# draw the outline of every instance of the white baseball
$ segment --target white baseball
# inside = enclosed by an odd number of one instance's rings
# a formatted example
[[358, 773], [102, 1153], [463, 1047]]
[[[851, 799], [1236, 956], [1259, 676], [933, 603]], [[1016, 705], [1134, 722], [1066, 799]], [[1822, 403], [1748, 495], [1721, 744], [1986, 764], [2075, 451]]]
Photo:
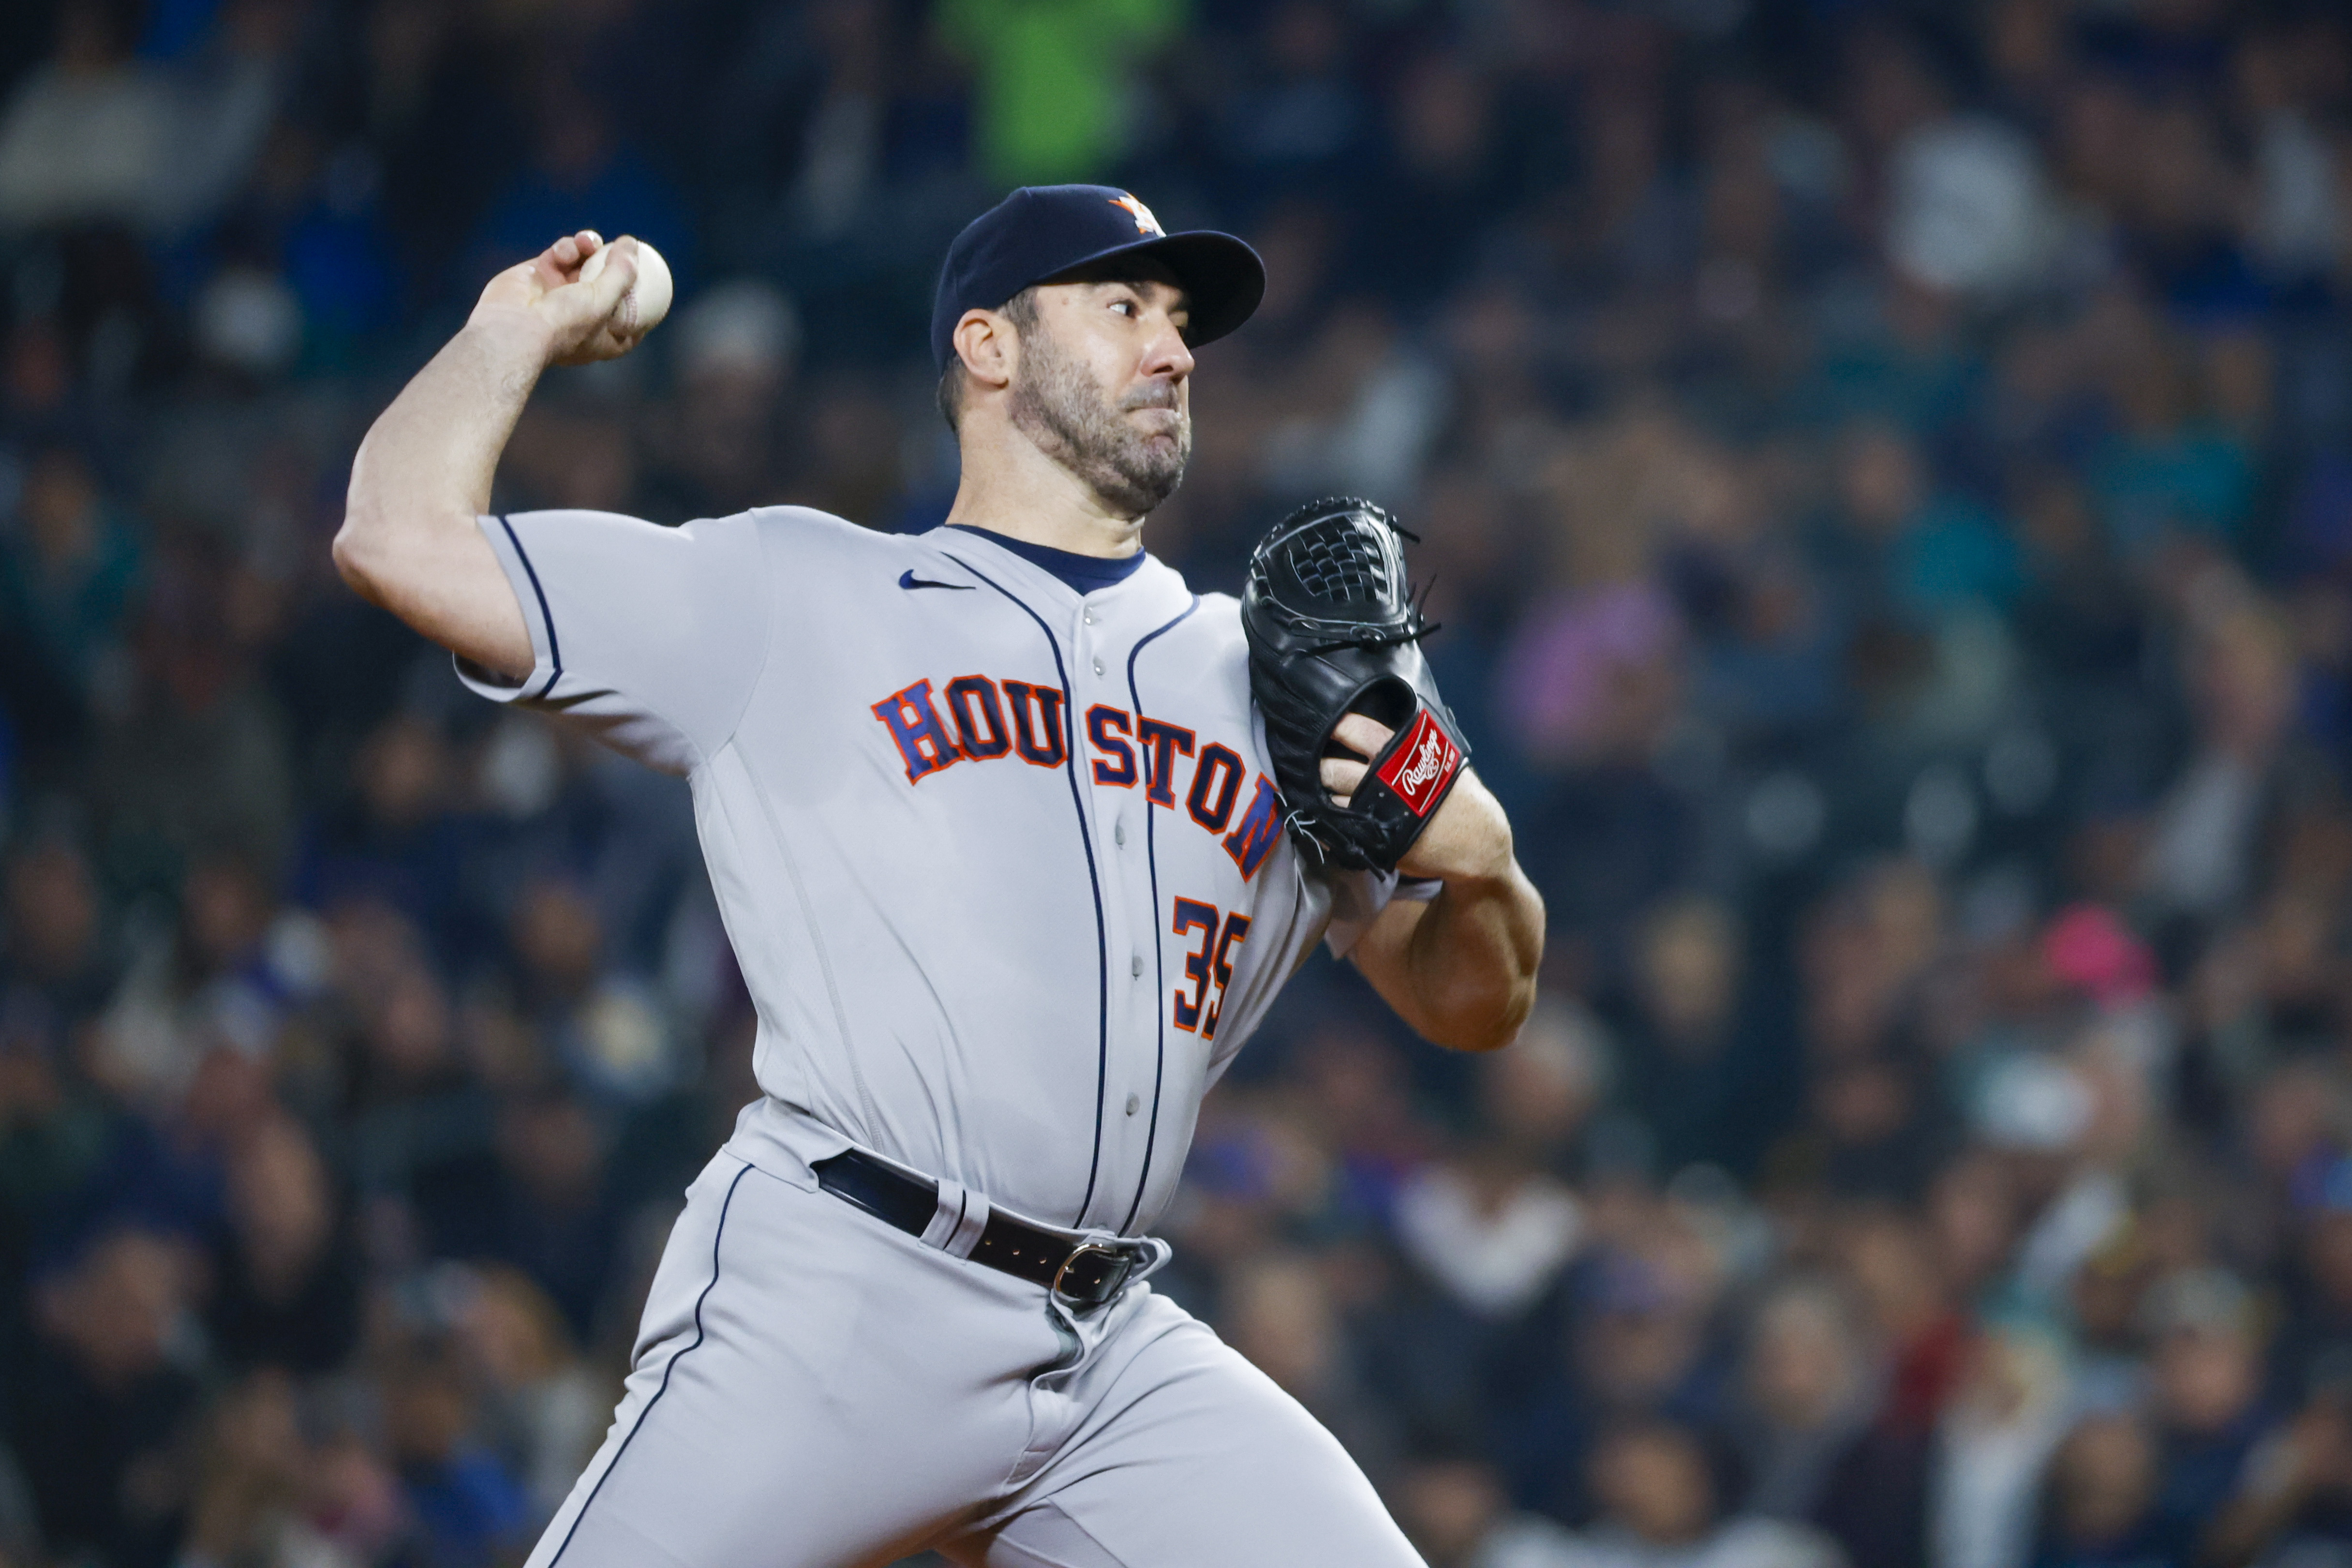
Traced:
[[[639, 238], [637, 245], [637, 277], [616, 308], [614, 325], [623, 337], [643, 336], [664, 319], [673, 300], [673, 276], [665, 259], [651, 244]], [[603, 270], [613, 246], [609, 244], [593, 253], [582, 266], [580, 276], [581, 282], [592, 282]]]

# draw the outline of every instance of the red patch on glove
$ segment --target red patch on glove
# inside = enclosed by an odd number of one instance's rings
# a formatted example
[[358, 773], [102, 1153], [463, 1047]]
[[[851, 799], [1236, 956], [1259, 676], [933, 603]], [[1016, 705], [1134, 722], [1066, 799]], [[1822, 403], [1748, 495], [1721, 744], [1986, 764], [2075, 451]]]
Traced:
[[1376, 774], [1418, 817], [1426, 816], [1463, 763], [1463, 753], [1427, 710], [1419, 712], [1404, 741], [1395, 747]]

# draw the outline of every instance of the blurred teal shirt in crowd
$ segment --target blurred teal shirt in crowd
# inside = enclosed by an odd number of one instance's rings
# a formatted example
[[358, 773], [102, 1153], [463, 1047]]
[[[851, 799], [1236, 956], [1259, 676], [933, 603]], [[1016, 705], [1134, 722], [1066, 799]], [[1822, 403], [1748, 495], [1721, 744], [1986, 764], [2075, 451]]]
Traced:
[[1929, 502], [1909, 524], [1895, 545], [1890, 585], [1907, 611], [1931, 621], [1971, 603], [2005, 610], [2014, 601], [2021, 584], [2021, 562], [2015, 542], [1990, 513], [1969, 500], [1947, 496]]

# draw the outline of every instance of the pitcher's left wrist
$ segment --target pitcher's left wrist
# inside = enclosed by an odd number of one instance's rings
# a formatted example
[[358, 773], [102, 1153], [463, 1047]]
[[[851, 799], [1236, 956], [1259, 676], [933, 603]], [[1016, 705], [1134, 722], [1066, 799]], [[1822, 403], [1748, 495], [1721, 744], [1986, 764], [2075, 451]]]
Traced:
[[1442, 880], [1451, 885], [1507, 880], [1515, 863], [1513, 837], [1500, 805], [1471, 769], [1466, 768], [1397, 867], [1402, 876]]

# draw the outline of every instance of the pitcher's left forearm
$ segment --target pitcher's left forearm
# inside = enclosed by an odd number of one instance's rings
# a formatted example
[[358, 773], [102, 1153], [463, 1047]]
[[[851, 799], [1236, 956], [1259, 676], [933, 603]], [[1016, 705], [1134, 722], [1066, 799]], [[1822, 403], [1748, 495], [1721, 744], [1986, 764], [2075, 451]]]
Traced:
[[1514, 860], [1497, 879], [1449, 881], [1413, 927], [1407, 961], [1418, 1029], [1436, 1043], [1458, 1049], [1485, 1050], [1506, 1045], [1515, 1038], [1534, 1005], [1544, 933], [1544, 911], [1539, 895]]
[[1431, 901], [1393, 901], [1358, 942], [1351, 955], [1378, 992], [1423, 1037], [1450, 1048], [1485, 1051], [1509, 1043], [1534, 1007], [1546, 921], [1540, 896], [1515, 860], [1508, 818], [1475, 774], [1466, 771], [1400, 868], [1404, 875], [1441, 880], [1442, 891]]

